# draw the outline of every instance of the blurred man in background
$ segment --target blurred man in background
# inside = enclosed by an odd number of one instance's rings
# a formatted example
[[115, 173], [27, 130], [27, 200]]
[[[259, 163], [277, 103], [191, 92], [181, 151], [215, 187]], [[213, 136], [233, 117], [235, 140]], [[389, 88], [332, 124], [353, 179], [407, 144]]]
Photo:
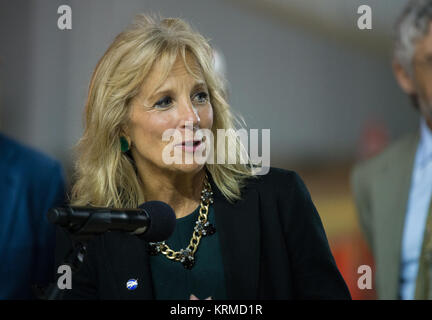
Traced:
[[432, 192], [432, 23], [432, 0], [412, 0], [407, 5], [398, 21], [393, 66], [395, 76], [402, 90], [410, 96], [420, 116], [420, 127], [418, 131], [394, 143], [377, 156], [356, 166], [352, 175], [352, 184], [361, 225], [374, 257], [376, 270], [374, 278], [379, 299], [432, 299], [432, 286], [430, 270], [432, 266], [432, 217], [430, 203]]
[[43, 287], [53, 280], [54, 268], [54, 256], [55, 236], [54, 227], [47, 222], [46, 214], [51, 207], [61, 205], [64, 201], [65, 186], [61, 167], [58, 162], [40, 153], [18, 143], [0, 133], [0, 252], [0, 299], [30, 299], [35, 298], [32, 287], [35, 283]]
[[40, 153], [18, 143], [0, 133], [0, 271], [0, 299], [30, 299], [35, 298], [31, 285], [37, 284], [41, 286], [47, 285], [52, 279], [54, 272], [54, 257], [55, 235], [54, 227], [47, 221], [46, 214], [51, 207], [61, 205], [64, 201], [65, 186], [61, 167], [58, 162]]

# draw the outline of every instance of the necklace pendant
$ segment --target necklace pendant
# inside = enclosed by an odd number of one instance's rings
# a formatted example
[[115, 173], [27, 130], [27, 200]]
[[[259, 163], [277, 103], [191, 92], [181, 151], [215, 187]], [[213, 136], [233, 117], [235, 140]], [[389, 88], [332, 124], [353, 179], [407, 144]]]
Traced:
[[195, 260], [192, 251], [188, 248], [180, 250], [180, 257], [181, 255], [180, 261], [183, 265], [185, 269], [192, 269], [195, 263]]
[[187, 256], [182, 259], [182, 262], [181, 262], [184, 268], [190, 270], [192, 269], [195, 263], [195, 260], [193, 256]]
[[213, 202], [213, 192], [210, 190], [206, 188], [202, 191], [201, 196], [201, 201], [205, 202], [203, 203], [208, 203], [212, 204]]
[[201, 221], [197, 221], [194, 230], [202, 236], [205, 236], [214, 234], [216, 232], [216, 228], [209, 222], [203, 223]]
[[211, 224], [208, 221], [204, 226], [204, 230], [203, 234], [206, 235], [212, 235], [216, 232], [216, 228]]
[[160, 252], [160, 244], [158, 243], [149, 243], [148, 252], [148, 254], [151, 256], [155, 256], [159, 254]]

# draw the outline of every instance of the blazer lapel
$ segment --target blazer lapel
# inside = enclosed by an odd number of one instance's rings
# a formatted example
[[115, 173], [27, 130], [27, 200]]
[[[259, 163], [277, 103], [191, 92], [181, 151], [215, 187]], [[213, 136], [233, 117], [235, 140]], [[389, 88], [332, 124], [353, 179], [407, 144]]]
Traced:
[[381, 264], [379, 269], [384, 271], [379, 276], [385, 279], [384, 283], [386, 283], [383, 294], [391, 299], [398, 299], [398, 290], [400, 267], [402, 240], [403, 232], [412, 174], [414, 160], [419, 138], [418, 134], [416, 134], [406, 140], [405, 145], [400, 148], [400, 152], [388, 161], [386, 168], [381, 172], [382, 176], [377, 181], [376, 187], [380, 198], [377, 219], [380, 218], [377, 227], [377, 242], [380, 246], [382, 260], [376, 262]]
[[210, 182], [213, 188], [216, 227], [220, 243], [224, 268], [227, 296], [228, 299], [258, 299], [259, 266], [260, 244], [259, 203], [258, 193], [255, 189], [246, 187], [243, 189], [242, 200], [237, 201], [233, 204], [229, 203], [216, 186], [210, 177]]
[[[105, 257], [107, 262], [106, 267], [108, 274], [112, 275], [114, 281], [113, 285], [117, 293], [119, 299], [135, 300], [136, 299], [153, 299], [153, 290], [151, 272], [146, 242], [133, 235], [129, 235], [121, 232], [112, 232], [110, 236], [103, 237], [103, 251], [106, 255], [109, 251], [111, 255]], [[132, 279], [137, 280], [138, 285], [134, 291], [127, 288], [127, 282]], [[111, 250], [105, 250], [108, 246]]]

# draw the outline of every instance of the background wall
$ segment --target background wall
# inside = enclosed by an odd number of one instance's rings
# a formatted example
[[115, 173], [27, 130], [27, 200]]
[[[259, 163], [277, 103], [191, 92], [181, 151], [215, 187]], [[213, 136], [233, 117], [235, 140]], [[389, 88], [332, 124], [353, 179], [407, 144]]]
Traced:
[[[272, 164], [281, 166], [287, 163], [312, 162], [355, 158], [358, 140], [365, 122], [372, 118], [384, 123], [389, 129], [391, 137], [397, 137], [416, 126], [416, 115], [409, 107], [407, 98], [400, 92], [391, 74], [389, 40], [391, 24], [383, 21], [393, 21], [402, 1], [333, 1], [244, 1], [176, 0], [153, 1], [131, 0], [55, 1], [1, 0], [0, 5], [0, 30], [3, 44], [0, 48], [2, 94], [0, 123], [3, 131], [60, 159], [68, 166], [71, 148], [82, 133], [81, 118], [92, 70], [114, 37], [140, 12], [152, 12], [186, 19], [217, 46], [225, 57], [232, 107], [243, 115], [249, 128], [271, 128]], [[356, 28], [358, 3], [370, 4], [373, 10], [373, 31], [361, 31]], [[71, 5], [73, 21], [72, 30], [62, 31], [57, 28], [57, 7], [62, 4]]]
[[[0, 130], [25, 143], [41, 150], [61, 160], [69, 178], [73, 162], [72, 149], [82, 133], [82, 114], [91, 75], [97, 62], [116, 35], [129, 24], [137, 13], [159, 13], [165, 17], [181, 17], [189, 22], [218, 48], [224, 57], [232, 107], [244, 117], [249, 128], [271, 129], [271, 165], [300, 171], [306, 182], [323, 219], [333, 249], [338, 255], [338, 264], [344, 264], [346, 278], [354, 278], [356, 264], [370, 261], [363, 249], [348, 182], [350, 168], [365, 147], [367, 137], [378, 135], [384, 144], [416, 128], [418, 120], [405, 95], [401, 93], [393, 77], [390, 66], [392, 26], [405, 0], [274, 0], [270, 1], [240, 0], [215, 1], [211, 0], [125, 0], [60, 1], [54, 0], [0, 0]], [[357, 7], [362, 4], [369, 4], [373, 11], [373, 29], [361, 31], [357, 29]], [[57, 7], [67, 3], [72, 9], [72, 30], [62, 31], [57, 28]], [[346, 255], [353, 247], [361, 253], [355, 257]], [[368, 294], [356, 293], [358, 297], [372, 297]]]

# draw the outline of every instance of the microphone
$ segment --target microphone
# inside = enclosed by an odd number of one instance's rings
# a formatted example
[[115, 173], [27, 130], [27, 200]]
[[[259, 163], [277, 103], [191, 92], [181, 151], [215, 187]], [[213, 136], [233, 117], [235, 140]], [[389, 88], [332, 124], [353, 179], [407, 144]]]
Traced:
[[96, 235], [104, 233], [108, 231], [118, 231], [131, 232], [147, 242], [156, 242], [163, 241], [170, 237], [174, 230], [176, 222], [176, 217], [173, 209], [166, 203], [159, 201], [149, 201], [142, 204], [136, 209], [118, 209], [98, 207], [62, 207], [50, 209], [47, 215], [50, 222], [64, 228], [74, 235]]

